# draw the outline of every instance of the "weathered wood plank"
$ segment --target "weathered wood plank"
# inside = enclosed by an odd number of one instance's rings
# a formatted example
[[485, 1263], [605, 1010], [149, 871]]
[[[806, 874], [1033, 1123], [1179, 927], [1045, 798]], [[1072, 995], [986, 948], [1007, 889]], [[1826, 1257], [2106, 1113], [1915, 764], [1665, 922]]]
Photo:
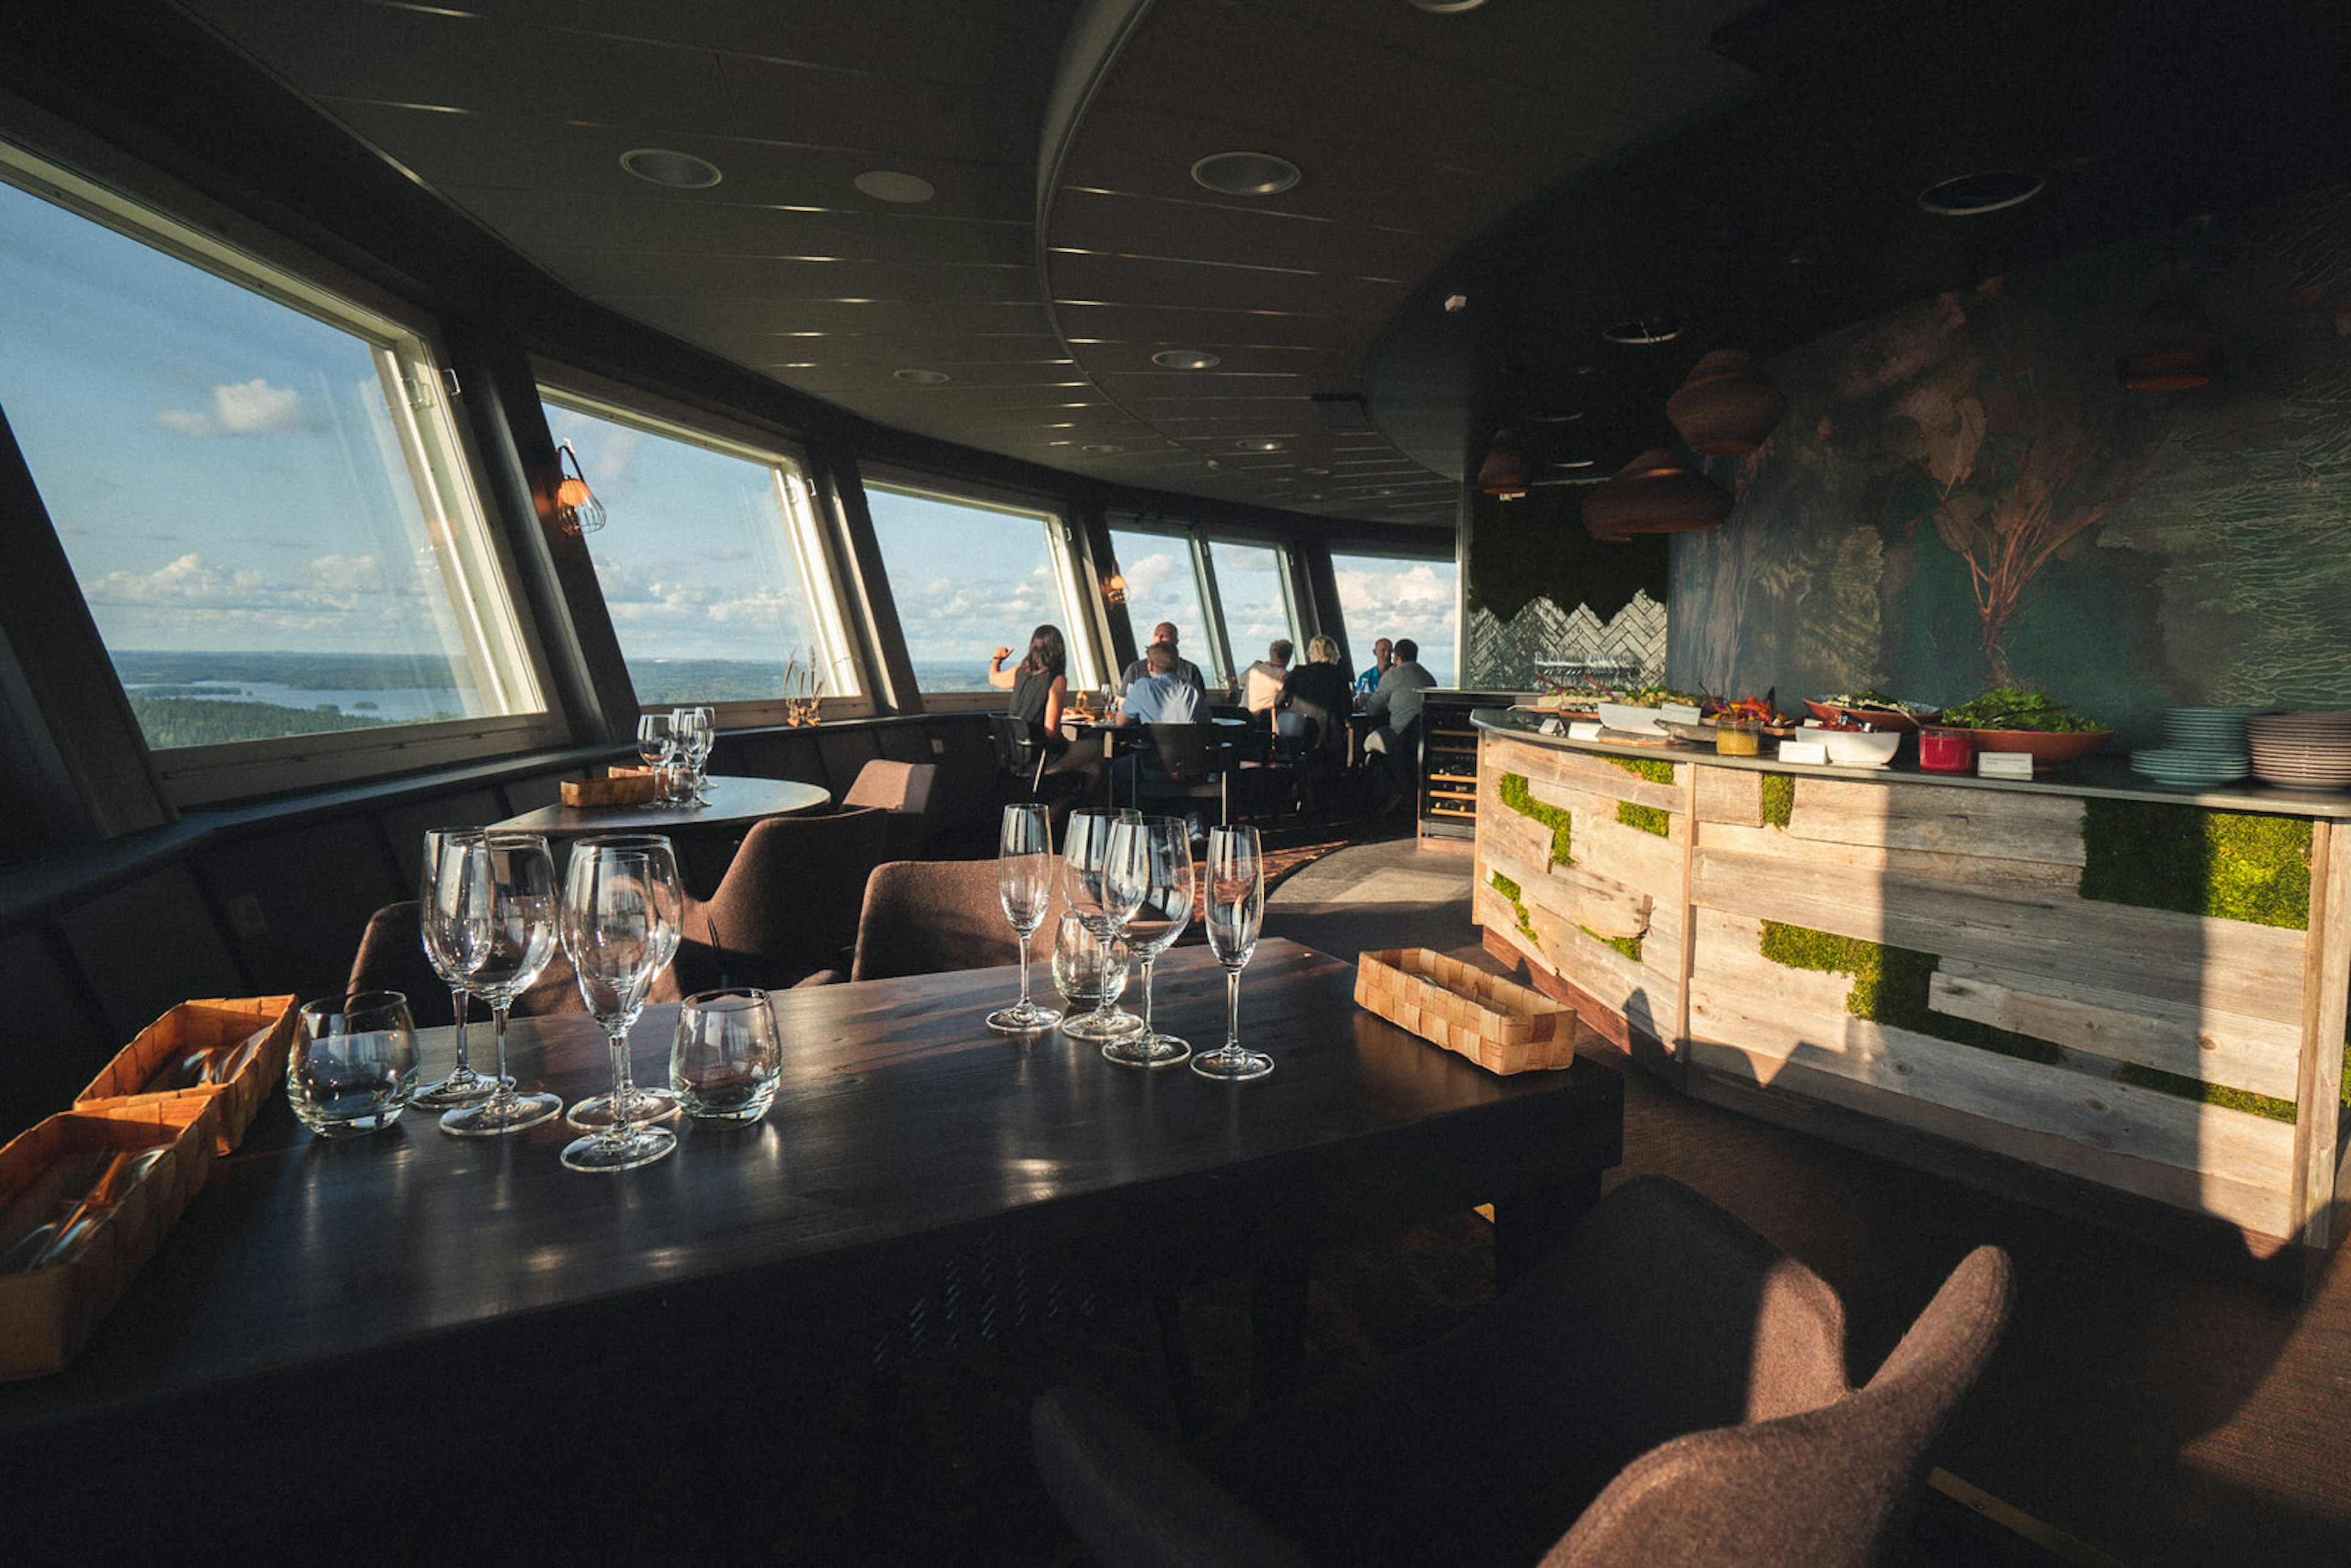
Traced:
[[1798, 779], [1788, 832], [1795, 838], [1895, 849], [1980, 855], [2006, 860], [2034, 860], [2080, 867], [2085, 859], [2080, 834], [2084, 808], [2079, 798], [1906, 783], [1892, 786], [1803, 777]]
[[1723, 823], [1752, 828], [1762, 828], [1762, 773], [1749, 770], [1698, 765], [1692, 769], [1696, 776], [1696, 819], [1703, 823]]
[[2072, 977], [2094, 964], [2109, 987], [2261, 1019], [2299, 1021], [2304, 933], [2123, 905], [1859, 876], [1839, 868], [1730, 852], [1701, 845], [1696, 851], [1692, 897], [1704, 905], [2030, 974]]
[[2074, 897], [2079, 882], [2079, 867], [2047, 862], [1800, 839], [1781, 829], [1707, 821], [1702, 824], [1701, 840], [1709, 848], [1734, 853], [1801, 862], [1815, 866], [1837, 867], [1861, 877], [1894, 877], [1907, 881], [2022, 891], [2055, 897]]
[[2042, 1039], [2111, 1061], [2131, 1062], [2292, 1102], [2298, 1092], [2301, 1030], [2291, 1025], [2060, 978], [1994, 968], [1946, 958], [1932, 979], [1930, 1001], [1936, 1010]]
[[[1562, 785], [1663, 810], [1678, 810], [1682, 802], [1678, 772], [1674, 784], [1659, 784], [1642, 779], [1600, 756], [1518, 743], [1507, 743], [1507, 749], [1498, 746], [1496, 758], [1504, 770]], [[1669, 758], [1626, 757], [1625, 760], [1675, 760]]]
[[1553, 841], [1551, 828], [1495, 801], [1481, 802], [1479, 813], [1480, 862], [1500, 852], [1540, 865], [1550, 863]]
[[1692, 1067], [1744, 1084], [1844, 1107], [1896, 1126], [1905, 1126], [2191, 1212], [2210, 1215], [2269, 1239], [2289, 1235], [2285, 1186], [2250, 1183], [2080, 1144], [2063, 1136], [1944, 1106], [1932, 1100], [1819, 1070], [1805, 1060], [1766, 1065], [1730, 1046], [1700, 1039], [1689, 1047]]
[[1543, 910], [1530, 907], [1529, 915], [1539, 934], [1531, 939], [1519, 927], [1509, 902], [1481, 883], [1472, 904], [1483, 925], [1546, 972], [1572, 983], [1633, 1026], [1663, 1040], [1676, 1014], [1678, 999], [1670, 977], [1655, 972], [1646, 962], [1653, 942], [1643, 940], [1644, 962], [1636, 963]]
[[[1694, 981], [1691, 1001], [1692, 1040], [1723, 1048], [1747, 1059], [1755, 1082], [1772, 1084], [1792, 1067], [1807, 1068], [1816, 1078], [1798, 1081], [1818, 1088], [1818, 1078], [1840, 1078], [1970, 1115], [1988, 1129], [2017, 1129], [2043, 1134], [2081, 1147], [2195, 1174], [2196, 1183], [2156, 1182], [2167, 1202], [2189, 1195], [2193, 1206], [2239, 1223], [2252, 1223], [2241, 1213], [2210, 1207], [2213, 1193], [2227, 1193], [2232, 1209], [2253, 1203], [2265, 1218], [2261, 1228], [2274, 1236], [2289, 1207], [2294, 1134], [2291, 1124], [2126, 1085], [2069, 1069], [2013, 1059], [1845, 1016], [1826, 1028], [1750, 1005], [1746, 998]], [[2078, 1166], [2043, 1150], [2041, 1162], [2079, 1173]]]
[[1518, 858], [1497, 846], [1490, 860], [1488, 873], [1499, 873], [1520, 885], [1521, 901], [1532, 908], [1546, 910], [1564, 921], [1604, 937], [1643, 937], [1649, 930], [1653, 898], [1582, 865], [1552, 865], [1546, 872], [1541, 862]]
[[2294, 1212], [2304, 1240], [2316, 1248], [2331, 1245], [2331, 1213], [2335, 1189], [2347, 1001], [2351, 1003], [2351, 834], [2336, 824], [2323, 821], [2313, 823], [2310, 962], [2304, 978], [2295, 1167]]

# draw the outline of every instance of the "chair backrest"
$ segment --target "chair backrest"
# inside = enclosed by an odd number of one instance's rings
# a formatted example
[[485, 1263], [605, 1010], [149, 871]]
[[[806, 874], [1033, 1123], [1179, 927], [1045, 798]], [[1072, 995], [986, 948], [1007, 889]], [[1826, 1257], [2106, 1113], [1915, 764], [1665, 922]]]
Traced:
[[1204, 779], [1217, 772], [1225, 761], [1217, 727], [1212, 723], [1180, 723], [1151, 722], [1144, 726], [1160, 769], [1176, 779], [1188, 781]]
[[[413, 1017], [421, 1027], [448, 1026], [454, 1019], [451, 990], [427, 962], [421, 945], [420, 904], [412, 900], [382, 906], [374, 913], [363, 933], [347, 982], [346, 994], [372, 989], [397, 989], [408, 998]], [[586, 1011], [571, 965], [559, 947], [538, 980], [515, 999], [508, 1012], [513, 1018]], [[686, 994], [679, 987], [674, 966], [658, 976], [648, 997], [654, 1001], [675, 1001]], [[469, 1004], [469, 1019], [487, 1016], [486, 1006], [477, 1001]]]
[[[850, 977], [857, 980], [992, 967], [1017, 960], [1017, 942], [1000, 904], [996, 860], [959, 862], [892, 862], [879, 866], [867, 883]], [[1058, 892], [1040, 928], [1041, 945], [1049, 950], [1052, 931], [1065, 904]]]
[[814, 970], [838, 966], [856, 936], [867, 878], [885, 856], [892, 813], [878, 807], [858, 807], [830, 814], [775, 817], [753, 824], [710, 900], [689, 899], [680, 952], [672, 970], [688, 992], [721, 985], [787, 988]]
[[919, 859], [935, 815], [935, 790], [938, 765], [879, 758], [865, 763], [841, 803], [843, 807], [875, 807], [891, 813], [883, 860]]
[[1038, 789], [1046, 758], [1040, 727], [1006, 713], [993, 713], [988, 716], [990, 739], [1000, 773], [1009, 782], [1032, 794]]

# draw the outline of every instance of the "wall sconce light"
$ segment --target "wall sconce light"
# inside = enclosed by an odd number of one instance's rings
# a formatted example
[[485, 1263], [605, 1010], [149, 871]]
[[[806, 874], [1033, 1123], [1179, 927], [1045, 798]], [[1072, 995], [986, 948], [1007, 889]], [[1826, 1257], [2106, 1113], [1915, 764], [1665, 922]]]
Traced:
[[1530, 476], [1527, 462], [1510, 431], [1497, 432], [1478, 472], [1477, 484], [1481, 492], [1504, 501], [1522, 498], [1527, 493]]
[[[559, 445], [559, 472], [561, 476], [555, 496], [556, 520], [567, 531], [580, 536], [604, 528], [607, 519], [605, 508], [595, 496], [584, 477], [576, 452], [568, 439]], [[564, 469], [564, 459], [569, 458], [569, 469]]]
[[1731, 495], [1664, 448], [1653, 448], [1638, 455], [1615, 476], [1593, 489], [1583, 499], [1583, 515], [1591, 536], [1604, 542], [1627, 542], [1636, 534], [1697, 531], [1717, 527], [1735, 505]]
[[1103, 595], [1107, 605], [1123, 605], [1127, 600], [1127, 587], [1123, 576], [1114, 571], [1102, 581]]
[[1705, 455], [1741, 455], [1754, 452], [1786, 412], [1786, 398], [1759, 370], [1750, 355], [1740, 350], [1724, 349], [1705, 354], [1667, 404], [1667, 418], [1693, 451]]

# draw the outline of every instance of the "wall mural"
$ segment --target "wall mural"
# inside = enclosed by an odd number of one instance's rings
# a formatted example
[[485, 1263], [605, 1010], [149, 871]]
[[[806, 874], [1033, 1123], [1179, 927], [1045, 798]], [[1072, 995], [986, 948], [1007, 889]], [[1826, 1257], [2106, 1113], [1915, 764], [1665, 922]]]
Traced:
[[[1740, 502], [1720, 529], [1677, 538], [1671, 559], [1669, 682], [1731, 695], [1777, 689], [1785, 706], [1802, 695], [1876, 686], [1913, 701], [1955, 704], [1994, 684], [2031, 685], [2116, 727], [2119, 746], [2153, 740], [2166, 706], [2215, 704], [2351, 708], [2351, 186], [2342, 186], [1925, 300], [1787, 353], [1769, 367], [1791, 407], [1771, 440], [1753, 455], [1706, 464]], [[2116, 356], [2154, 290], [2177, 269], [2223, 337], [2225, 370], [2208, 386], [2172, 392], [2126, 392], [2114, 372]]]
[[1465, 688], [1527, 692], [1537, 689], [1538, 664], [1563, 659], [1635, 667], [1643, 684], [1662, 680], [1667, 660], [1667, 546], [1663, 536], [1648, 536], [1620, 546], [1593, 540], [1580, 513], [1584, 486], [1541, 486], [1508, 503], [1473, 492], [1468, 559]]

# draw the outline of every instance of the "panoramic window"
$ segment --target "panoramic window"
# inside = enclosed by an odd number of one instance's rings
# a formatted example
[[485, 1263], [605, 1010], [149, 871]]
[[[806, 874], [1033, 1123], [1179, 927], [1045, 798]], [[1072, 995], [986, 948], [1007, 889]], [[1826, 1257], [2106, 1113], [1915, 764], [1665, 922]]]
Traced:
[[584, 538], [638, 701], [643, 706], [780, 701], [788, 695], [853, 696], [860, 684], [823, 564], [823, 546], [808, 484], [794, 458], [550, 387], [542, 408], [555, 440], [570, 442], [608, 523]]
[[1458, 626], [1457, 567], [1452, 559], [1409, 559], [1378, 556], [1334, 553], [1332, 560], [1351, 653], [1360, 666], [1368, 666], [1376, 638], [1411, 638], [1419, 644], [1420, 662], [1440, 684], [1447, 688], [1457, 684], [1456, 645]]
[[1064, 636], [1071, 687], [1094, 685], [1102, 674], [1092, 652], [1091, 622], [1074, 606], [1064, 522], [1053, 513], [867, 479], [865, 495], [919, 691], [927, 695], [988, 691], [988, 660], [995, 647], [1009, 647], [1017, 662], [1037, 624], [1054, 623]]
[[[1229, 685], [1236, 672], [1266, 656], [1270, 643], [1280, 637], [1298, 641], [1286, 583], [1284, 555], [1273, 548], [1226, 539], [1210, 540], [1206, 549], [1224, 625], [1224, 653], [1230, 666], [1220, 666], [1217, 678]], [[1295, 656], [1302, 663], [1302, 651]]]
[[1212, 660], [1213, 641], [1208, 630], [1189, 536], [1113, 528], [1110, 534], [1117, 567], [1127, 586], [1126, 605], [1139, 655], [1158, 622], [1171, 622], [1177, 628], [1179, 648], [1206, 672]]
[[463, 463], [440, 374], [419, 332], [0, 146], [0, 401], [139, 722], [165, 772], [204, 747], [538, 712], [543, 706]]

